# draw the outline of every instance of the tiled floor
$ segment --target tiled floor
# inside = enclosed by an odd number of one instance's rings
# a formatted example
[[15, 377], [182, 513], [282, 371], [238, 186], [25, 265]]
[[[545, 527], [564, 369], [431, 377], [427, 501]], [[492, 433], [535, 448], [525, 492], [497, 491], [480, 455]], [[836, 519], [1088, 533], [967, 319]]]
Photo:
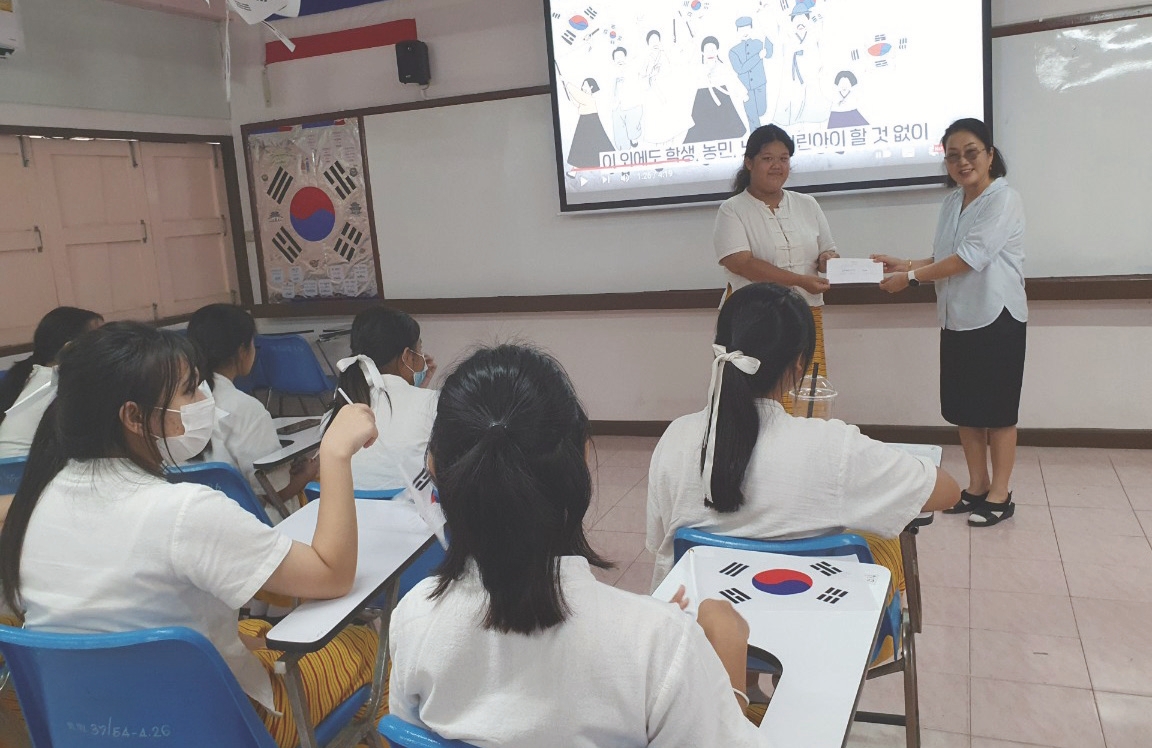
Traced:
[[[1149, 748], [1152, 744], [1152, 492], [1152, 452], [1021, 447], [1012, 485], [1018, 506], [1015, 518], [993, 528], [969, 529], [964, 516], [939, 515], [918, 540], [925, 625], [917, 639], [923, 745], [927, 748]], [[599, 436], [596, 440], [597, 488], [588, 520], [592, 545], [618, 564], [616, 569], [598, 574], [606, 582], [646, 595], [654, 559], [644, 548], [647, 467], [656, 439]], [[862, 709], [902, 711], [900, 676], [889, 676], [867, 683], [861, 705]], [[857, 725], [848, 744], [856, 748], [905, 745], [902, 728]], [[967, 476], [959, 447], [946, 447], [943, 464], [964, 486]]]

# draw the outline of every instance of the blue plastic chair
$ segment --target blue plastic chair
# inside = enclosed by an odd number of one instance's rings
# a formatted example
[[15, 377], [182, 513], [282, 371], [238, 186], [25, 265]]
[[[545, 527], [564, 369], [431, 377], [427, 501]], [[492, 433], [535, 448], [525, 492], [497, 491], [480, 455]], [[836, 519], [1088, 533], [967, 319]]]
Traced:
[[[905, 714], [901, 715], [857, 711], [855, 721], [905, 726], [907, 748], [919, 748], [920, 742], [917, 682], [915, 664], [914, 632], [908, 612], [902, 609], [899, 591], [895, 591], [881, 621], [873, 656], [875, 661], [886, 639], [891, 638], [895, 655], [892, 661], [870, 668], [866, 676], [868, 680], [895, 672], [904, 672]], [[701, 545], [747, 551], [764, 552], [808, 557], [819, 556], [829, 557], [854, 556], [862, 563], [875, 563], [872, 554], [865, 540], [859, 535], [848, 533], [792, 540], [769, 541], [716, 535], [692, 528], [681, 528], [674, 534], [674, 557], [677, 561], [690, 548]], [[775, 669], [749, 657], [749, 670], [771, 672]]]
[[[398, 596], [400, 600], [417, 584], [432, 573], [435, 568], [442, 562], [445, 554], [444, 548], [436, 541], [402, 573], [399, 581]], [[405, 489], [396, 489], [372, 490], [354, 490], [354, 497], [358, 499], [381, 500], [390, 500], [402, 494]], [[320, 495], [320, 483], [311, 481], [304, 489], [306, 497], [310, 500], [317, 500]]]
[[237, 502], [243, 508], [269, 526], [273, 525], [263, 505], [253, 492], [248, 482], [233, 465], [221, 462], [208, 462], [204, 463], [191, 463], [167, 470], [167, 478], [170, 483], [198, 483], [222, 492]]
[[23, 476], [27, 460], [26, 456], [20, 457], [0, 458], [0, 495], [14, 494], [18, 487]]
[[304, 338], [298, 335], [258, 335], [256, 341], [258, 349], [257, 357], [261, 362], [261, 370], [267, 381], [270, 400], [272, 393], [278, 397], [278, 406], [285, 395], [299, 398], [303, 409], [303, 397], [315, 397], [326, 407], [325, 397], [331, 395], [335, 388], [335, 380], [324, 372], [312, 348]]
[[[179, 627], [106, 634], [55, 634], [0, 626], [0, 651], [11, 668], [12, 680], [34, 744], [38, 748], [86, 748], [130, 739], [172, 748], [200, 748], [204, 746], [228, 746], [232, 748], [275, 748], [275, 743], [216, 648], [198, 632]], [[316, 727], [319, 742], [328, 743], [367, 699], [367, 685]]]
[[450, 740], [442, 738], [424, 728], [410, 724], [392, 715], [386, 715], [381, 720], [378, 727], [379, 732], [389, 743], [394, 748], [476, 748], [471, 744], [456, 740]]

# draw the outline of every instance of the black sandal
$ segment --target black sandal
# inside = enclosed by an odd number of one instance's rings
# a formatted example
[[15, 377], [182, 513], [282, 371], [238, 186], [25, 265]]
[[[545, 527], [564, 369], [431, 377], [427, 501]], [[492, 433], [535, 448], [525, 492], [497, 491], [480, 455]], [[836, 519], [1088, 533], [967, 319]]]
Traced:
[[942, 510], [946, 514], [958, 514], [972, 512], [978, 506], [982, 504], [986, 501], [988, 495], [987, 491], [982, 494], [972, 494], [962, 489], [960, 501], [952, 507]]
[[973, 509], [968, 520], [969, 527], [986, 527], [994, 525], [1013, 516], [1015, 508], [1010, 491], [1007, 500], [1001, 503], [991, 502], [986, 501]]

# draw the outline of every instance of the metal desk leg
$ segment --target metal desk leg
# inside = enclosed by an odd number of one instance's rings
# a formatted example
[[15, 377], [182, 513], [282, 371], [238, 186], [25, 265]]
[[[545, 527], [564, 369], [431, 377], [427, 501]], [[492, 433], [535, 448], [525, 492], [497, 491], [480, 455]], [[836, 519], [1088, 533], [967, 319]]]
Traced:
[[912, 630], [916, 633], [922, 633], [922, 604], [918, 563], [916, 532], [907, 529], [899, 535], [904, 571], [908, 609], [910, 614]]
[[284, 653], [277, 662], [275, 668], [277, 673], [281, 674], [284, 678], [290, 706], [294, 717], [300, 741], [300, 748], [319, 748], [315, 734], [314, 728], [311, 724], [304, 695], [298, 664], [301, 655], [292, 653]]
[[267, 500], [273, 507], [283, 520], [291, 514], [280, 497], [278, 492], [271, 483], [267, 475], [261, 470], [256, 470], [255, 475], [257, 480], [264, 492]]

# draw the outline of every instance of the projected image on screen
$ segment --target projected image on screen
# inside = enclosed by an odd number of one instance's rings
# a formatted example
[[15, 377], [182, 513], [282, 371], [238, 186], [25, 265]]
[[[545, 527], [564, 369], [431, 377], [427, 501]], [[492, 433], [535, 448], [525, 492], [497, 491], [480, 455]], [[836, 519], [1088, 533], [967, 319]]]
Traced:
[[714, 199], [725, 195], [742, 160], [747, 135], [760, 125], [777, 124], [797, 142], [789, 187], [811, 192], [938, 182], [943, 176], [938, 140], [949, 123], [962, 116], [985, 117], [985, 0], [942, 0], [930, 3], [883, 0], [617, 0], [591, 3], [550, 0], [549, 21], [554, 111], [563, 208], [571, 210]]

